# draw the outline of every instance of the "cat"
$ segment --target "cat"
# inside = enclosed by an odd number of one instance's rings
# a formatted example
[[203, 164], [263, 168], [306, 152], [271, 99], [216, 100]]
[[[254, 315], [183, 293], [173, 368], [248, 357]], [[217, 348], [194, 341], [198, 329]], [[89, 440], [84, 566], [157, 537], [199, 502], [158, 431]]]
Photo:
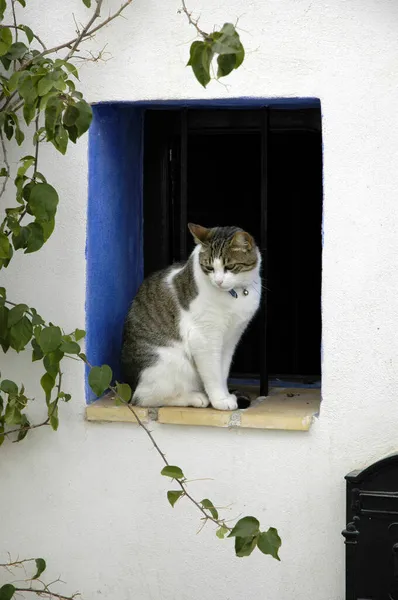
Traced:
[[236, 396], [228, 392], [227, 381], [234, 352], [243, 333], [259, 307], [261, 292], [261, 279], [260, 274], [261, 256], [253, 238], [250, 234], [237, 227], [215, 227], [210, 229], [189, 223], [188, 227], [194, 239], [196, 246], [186, 262], [181, 264], [175, 264], [145, 279], [131, 305], [124, 324], [121, 362], [124, 380], [133, 388], [133, 403], [145, 407], [173, 406], [212, 407], [219, 410], [235, 410], [238, 406]]

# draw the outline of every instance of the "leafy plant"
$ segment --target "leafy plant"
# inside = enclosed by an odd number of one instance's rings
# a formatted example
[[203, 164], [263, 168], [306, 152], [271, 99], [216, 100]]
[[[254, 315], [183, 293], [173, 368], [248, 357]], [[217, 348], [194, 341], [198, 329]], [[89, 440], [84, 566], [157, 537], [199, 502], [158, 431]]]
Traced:
[[[61, 155], [67, 153], [70, 142], [74, 144], [90, 129], [92, 110], [79, 89], [79, 73], [75, 63], [76, 53], [84, 42], [117, 17], [131, 4], [132, 0], [125, 1], [115, 13], [101, 20], [102, 0], [81, 0], [91, 13], [87, 23], [78, 30], [74, 38], [49, 49], [43, 41], [29, 26], [19, 23], [16, 10], [27, 5], [25, 0], [0, 0], [0, 60], [2, 67], [0, 78], [0, 143], [5, 163], [0, 172], [0, 198], [4, 196], [8, 184], [13, 180], [16, 201], [5, 209], [0, 221], [0, 270], [9, 267], [16, 252], [33, 253], [41, 249], [54, 231], [60, 195], [40, 168], [40, 146], [50, 142]], [[261, 533], [257, 519], [244, 517], [231, 529], [221, 517], [215, 505], [208, 499], [197, 501], [188, 491], [186, 478], [180, 467], [169, 465], [163, 453], [130, 402], [132, 392], [127, 384], [113, 381], [113, 375], [109, 365], [91, 366], [80, 345], [86, 333], [81, 328], [68, 332], [40, 315], [35, 308], [9, 298], [4, 287], [0, 287], [0, 345], [4, 353], [30, 351], [33, 362], [38, 362], [42, 367], [41, 385], [46, 405], [46, 415], [42, 422], [32, 424], [27, 414], [30, 398], [23, 385], [0, 376], [0, 446], [7, 437], [19, 442], [23, 440], [30, 430], [46, 426], [58, 430], [60, 404], [70, 401], [71, 395], [62, 388], [62, 368], [66, 359], [79, 360], [89, 366], [89, 384], [97, 397], [111, 389], [117, 403], [126, 404], [151, 440], [165, 464], [161, 474], [175, 482], [177, 489], [168, 491], [167, 498], [172, 507], [185, 497], [200, 511], [203, 523], [212, 522], [217, 526], [216, 535], [221, 539], [227, 536], [235, 539], [236, 556], [247, 556], [255, 547], [277, 559], [280, 540], [275, 528]], [[182, 9], [202, 39], [191, 45], [189, 63], [196, 78], [205, 87], [210, 80], [210, 70], [213, 58], [217, 56], [218, 77], [223, 77], [240, 66], [244, 58], [244, 50], [234, 25], [228, 24], [210, 34], [203, 32], [187, 10], [184, 1]], [[36, 573], [30, 578], [31, 586], [23, 589], [10, 583], [0, 587], [0, 600], [8, 600], [19, 592], [29, 592], [46, 597], [67, 598], [52, 591], [39, 579], [46, 566], [44, 559], [26, 559], [1, 565], [5, 568], [21, 567], [27, 562], [35, 561]], [[31, 153], [20, 158], [16, 174], [11, 171], [7, 151], [8, 143], [21, 145], [28, 135], [33, 149]], [[4, 24], [4, 15], [10, 15], [11, 24]]]
[[193, 42], [190, 48], [190, 56], [187, 66], [191, 66], [193, 72], [196, 78], [203, 87], [206, 87], [211, 80], [211, 69], [213, 66], [213, 60], [217, 55], [217, 79], [227, 76], [235, 69], [239, 68], [243, 61], [245, 56], [245, 52], [235, 25], [229, 23], [225, 23], [220, 31], [214, 31], [209, 34], [203, 31], [198, 24], [198, 20], [194, 20], [191, 14], [186, 7], [185, 0], [182, 0], [182, 10], [187, 16], [189, 21], [195, 28], [201, 40]]

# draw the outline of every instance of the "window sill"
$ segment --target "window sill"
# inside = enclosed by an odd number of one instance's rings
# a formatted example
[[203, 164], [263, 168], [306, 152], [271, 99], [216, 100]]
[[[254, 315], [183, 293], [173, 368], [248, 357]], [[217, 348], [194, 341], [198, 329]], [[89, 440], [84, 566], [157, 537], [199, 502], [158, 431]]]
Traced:
[[[133, 407], [138, 416], [143, 422], [156, 421], [162, 424], [168, 424], [221, 427], [226, 428], [246, 428], [280, 430], [305, 431], [309, 430], [315, 417], [319, 414], [321, 398], [319, 389], [272, 388], [269, 395], [265, 398], [258, 398], [249, 409], [232, 411], [220, 411], [210, 408], [205, 409], [188, 407], [164, 407], [157, 409], [151, 409], [140, 407]], [[116, 406], [110, 394], [86, 407], [86, 417], [88, 421], [117, 422], [137, 422], [134, 416], [127, 406]]]

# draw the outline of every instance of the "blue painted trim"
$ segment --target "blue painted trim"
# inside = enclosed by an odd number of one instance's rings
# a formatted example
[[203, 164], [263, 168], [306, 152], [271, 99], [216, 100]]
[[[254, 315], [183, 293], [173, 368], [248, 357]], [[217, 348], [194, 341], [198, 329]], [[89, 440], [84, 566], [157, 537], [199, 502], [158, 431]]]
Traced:
[[320, 102], [319, 98], [309, 97], [276, 98], [264, 97], [238, 97], [236, 98], [191, 99], [183, 99], [179, 100], [173, 99], [163, 99], [128, 101], [105, 101], [97, 103], [93, 106], [124, 106], [134, 108], [150, 108], [169, 109], [185, 107], [186, 108], [193, 108], [197, 107], [210, 109], [219, 107], [232, 108], [247, 108], [274, 107], [290, 109], [309, 108], [320, 108]]
[[[143, 236], [142, 193], [143, 127], [142, 110], [122, 106], [105, 105], [93, 107], [94, 116], [89, 139], [89, 185], [86, 253], [87, 268], [86, 313], [86, 327], [87, 331], [86, 350], [90, 363], [95, 365], [110, 364], [116, 378], [120, 377], [119, 362], [123, 323], [129, 305], [143, 278]], [[86, 400], [91, 403], [95, 398], [88, 385], [86, 372]]]

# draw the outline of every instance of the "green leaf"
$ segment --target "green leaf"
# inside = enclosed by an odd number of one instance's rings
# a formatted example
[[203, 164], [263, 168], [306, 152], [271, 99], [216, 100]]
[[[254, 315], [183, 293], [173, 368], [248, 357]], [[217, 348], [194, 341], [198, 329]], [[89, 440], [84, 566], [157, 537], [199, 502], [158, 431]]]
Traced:
[[235, 552], [236, 556], [241, 557], [249, 556], [253, 551], [256, 546], [257, 536], [250, 536], [246, 537], [235, 537]]
[[23, 78], [21, 77], [18, 85], [18, 89], [20, 96], [24, 99], [27, 104], [33, 104], [36, 100], [38, 96], [38, 92], [33, 79], [30, 74]]
[[3, 380], [0, 385], [0, 390], [8, 394], [18, 394], [18, 386], [13, 381], [9, 380]]
[[32, 337], [33, 329], [31, 322], [25, 315], [21, 320], [10, 328], [10, 346], [18, 352], [23, 350]]
[[5, 439], [4, 430], [4, 426], [0, 424], [0, 446], [4, 443]]
[[[4, 287], [0, 287], [0, 297], [5, 299], [6, 297], [6, 289]], [[77, 329], [76, 331], [78, 331]]]
[[226, 54], [224, 55], [219, 55], [217, 59], [218, 66], [217, 75], [218, 78], [226, 76], [230, 73], [235, 69], [236, 61], [236, 54]]
[[20, 431], [18, 433], [17, 440], [18, 442], [23, 440], [26, 436], [28, 432], [28, 427], [30, 427], [30, 423], [26, 415], [22, 414], [21, 417], [21, 424], [20, 422], [21, 427]]
[[212, 46], [214, 52], [221, 54], [235, 54], [240, 51], [242, 45], [240, 41], [239, 35], [236, 30], [234, 25], [230, 23], [225, 23], [220, 32], [216, 32], [212, 34], [213, 41]]
[[185, 477], [180, 467], [176, 466], [168, 465], [162, 469], [161, 474], [161, 475], [169, 477], [173, 479], [181, 480], [186, 478]]
[[64, 339], [61, 343], [60, 350], [66, 354], [79, 354], [80, 350], [80, 346], [76, 342], [70, 341], [64, 341]]
[[42, 359], [44, 355], [42, 350], [35, 338], [33, 338], [31, 342], [33, 348], [32, 357], [32, 362], [34, 362]]
[[241, 519], [237, 522], [228, 537], [241, 537], [245, 538], [251, 536], [257, 535], [259, 532], [259, 521], [253, 517], [249, 516]]
[[28, 48], [27, 47], [24, 43], [20, 42], [14, 42], [9, 48], [7, 53], [7, 57], [11, 60], [16, 60], [20, 59], [28, 52]]
[[28, 236], [27, 240], [25, 253], [32, 253], [38, 251], [42, 247], [45, 242], [44, 225], [35, 221], [35, 222], [29, 224], [26, 228], [28, 231]]
[[59, 199], [56, 190], [50, 185], [46, 183], [38, 183], [33, 188], [30, 194], [29, 201], [29, 208], [32, 214], [40, 221], [49, 221], [55, 216]]
[[57, 96], [51, 96], [48, 100], [45, 110], [45, 127], [47, 135], [47, 139], [50, 141], [54, 138], [56, 125], [60, 123], [61, 116], [64, 105], [61, 99]]
[[9, 600], [13, 597], [16, 590], [16, 588], [11, 584], [4, 584], [0, 589], [0, 600]]
[[36, 102], [32, 104], [30, 104], [24, 103], [23, 110], [23, 116], [25, 121], [27, 125], [29, 125], [35, 117], [36, 113], [37, 106]]
[[53, 88], [54, 86], [54, 80], [48, 75], [39, 80], [37, 88], [38, 90], [38, 95], [42, 97], [49, 93]]
[[5, 306], [0, 306], [0, 344], [3, 350], [3, 352], [7, 352], [9, 345], [9, 338], [8, 319], [9, 309]]
[[203, 87], [206, 87], [210, 80], [210, 66], [214, 53], [211, 46], [207, 43], [198, 41], [192, 43], [190, 50], [190, 59], [187, 65], [191, 66], [196, 78]]
[[22, 75], [22, 71], [15, 71], [11, 76], [8, 81], [8, 82], [7, 86], [9, 91], [12, 92], [17, 88], [19, 80]]
[[84, 5], [88, 8], [92, 7], [91, 6], [91, 0], [83, 0]]
[[64, 356], [64, 352], [61, 351], [60, 348], [58, 348], [52, 352], [50, 352], [44, 357], [43, 364], [46, 370], [51, 376], [55, 378], [59, 372], [59, 364]]
[[184, 495], [184, 492], [182, 491], [169, 491], [168, 490], [167, 495], [168, 500], [172, 507], [174, 507], [175, 504], [182, 495]]
[[77, 342], [84, 338], [86, 334], [85, 330], [77, 329], [76, 329], [73, 334]]
[[47, 372], [41, 378], [40, 383], [45, 393], [46, 397], [46, 401], [48, 404], [51, 398], [51, 393], [55, 385], [55, 379], [51, 374]]
[[77, 107], [70, 105], [72, 106], [68, 106], [64, 113], [63, 118], [63, 123], [67, 126], [73, 126], [76, 122], [79, 116], [79, 111]]
[[75, 126], [77, 129], [78, 137], [80, 137], [89, 129], [92, 119], [92, 108], [88, 103], [81, 99], [75, 106], [79, 111], [79, 115], [75, 122]]
[[16, 0], [22, 5], [20, 6], [26, 7], [26, 1], [24, 0]]
[[55, 326], [50, 326], [43, 329], [40, 333], [38, 341], [43, 352], [46, 354], [55, 350], [59, 347], [62, 341], [62, 334], [60, 328]]
[[19, 408], [18, 407], [14, 402], [8, 402], [5, 412], [5, 423], [8, 425], [16, 425], [21, 423], [22, 419], [22, 415]]
[[7, 236], [4, 233], [0, 232], [0, 259], [6, 259], [9, 257], [10, 249], [10, 243]]
[[277, 530], [271, 526], [267, 532], [263, 532], [258, 536], [257, 545], [261, 552], [270, 555], [277, 560], [280, 561], [278, 553], [280, 547], [282, 543], [281, 539], [278, 534]]
[[214, 506], [212, 502], [208, 499], [204, 499], [201, 501], [201, 505], [206, 509], [209, 510], [209, 511], [214, 519], [218, 519], [219, 515], [217, 510]]
[[59, 425], [58, 412], [58, 406], [57, 401], [55, 401], [49, 405], [48, 410], [48, 415], [50, 420], [50, 424], [53, 430], [57, 431]]
[[62, 125], [56, 126], [56, 132], [52, 140], [51, 140], [56, 149], [64, 155], [66, 154], [67, 147], [69, 138], [67, 131]]
[[8, 327], [10, 327], [14, 325], [20, 321], [25, 313], [28, 309], [28, 306], [25, 304], [19, 304], [11, 309], [9, 312], [8, 317]]
[[[25, 25], [21, 25], [21, 27], [25, 33], [27, 37], [29, 44], [33, 41], [34, 37], [33, 31], [27, 26]], [[22, 1], [20, 0], [19, 0], [20, 2]]]
[[37, 570], [36, 574], [32, 577], [32, 580], [37, 579], [39, 578], [46, 568], [46, 563], [44, 559], [42, 558], [36, 558], [35, 561]]
[[4, 13], [7, 7], [6, 0], [0, 0], [0, 23], [3, 19], [4, 15]]
[[216, 536], [220, 539], [224, 539], [226, 534], [228, 533], [228, 529], [224, 526], [220, 526], [217, 530], [216, 532]]
[[33, 156], [27, 156], [19, 161], [23, 163], [18, 169], [17, 173], [19, 177], [21, 177], [25, 175], [28, 170], [35, 162], [35, 157]]
[[132, 395], [132, 391], [130, 386], [128, 384], [122, 383], [117, 383], [116, 386], [117, 392], [121, 399], [127, 404], [130, 400]]
[[12, 43], [12, 34], [10, 29], [8, 28], [3, 28], [1, 29], [0, 30], [0, 56], [5, 56], [3, 55], [7, 54], [8, 50]]
[[112, 378], [112, 372], [111, 368], [107, 365], [103, 365], [100, 367], [96, 366], [91, 369], [89, 374], [88, 381], [90, 386], [93, 391], [97, 396], [101, 396], [104, 392], [109, 386], [111, 382]]

